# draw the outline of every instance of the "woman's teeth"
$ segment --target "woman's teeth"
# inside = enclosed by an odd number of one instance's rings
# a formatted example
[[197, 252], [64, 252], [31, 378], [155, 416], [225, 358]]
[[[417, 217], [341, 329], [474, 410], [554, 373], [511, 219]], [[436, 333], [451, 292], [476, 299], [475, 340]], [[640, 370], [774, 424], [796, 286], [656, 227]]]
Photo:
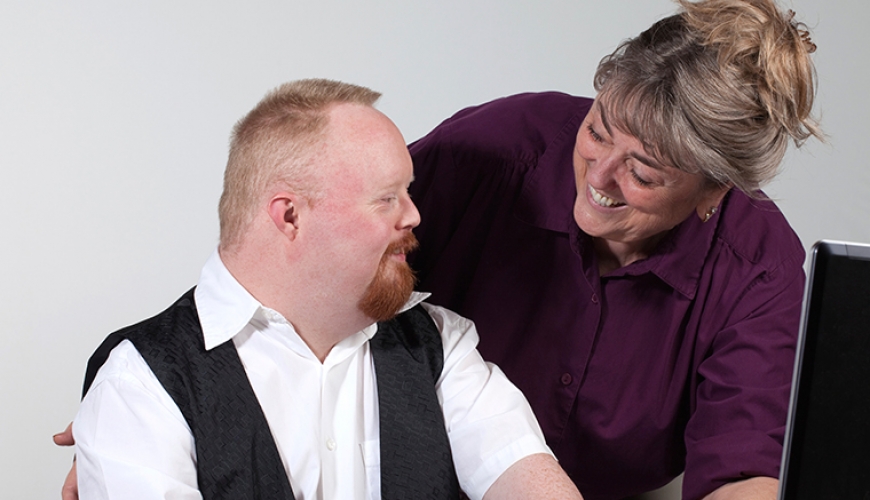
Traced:
[[620, 203], [615, 200], [604, 195], [595, 190], [590, 184], [588, 187], [591, 195], [594, 201], [601, 206], [606, 207], [615, 207], [625, 205], [622, 203]]

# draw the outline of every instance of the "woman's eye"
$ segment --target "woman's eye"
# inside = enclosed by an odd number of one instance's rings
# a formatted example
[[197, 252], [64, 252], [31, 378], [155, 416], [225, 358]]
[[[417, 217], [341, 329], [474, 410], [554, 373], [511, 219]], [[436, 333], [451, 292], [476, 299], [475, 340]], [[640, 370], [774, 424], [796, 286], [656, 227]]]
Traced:
[[654, 183], [639, 176], [635, 170], [631, 170], [631, 174], [635, 181], [640, 185], [645, 187], [649, 186]]
[[591, 124], [587, 126], [588, 132], [592, 139], [597, 142], [603, 142], [603, 138], [595, 131]]

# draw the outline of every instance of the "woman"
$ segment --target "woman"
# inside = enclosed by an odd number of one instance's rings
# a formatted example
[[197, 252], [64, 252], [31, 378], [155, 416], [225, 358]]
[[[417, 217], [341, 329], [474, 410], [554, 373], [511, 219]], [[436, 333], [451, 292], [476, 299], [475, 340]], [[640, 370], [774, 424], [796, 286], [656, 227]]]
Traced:
[[682, 13], [662, 20], [603, 60], [594, 76], [598, 96], [594, 101], [555, 93], [517, 95], [461, 111], [412, 146], [416, 179], [411, 189], [423, 219], [416, 233], [422, 245], [414, 260], [421, 290], [433, 292], [432, 301], [474, 319], [480, 331], [483, 357], [499, 365], [529, 398], [552, 449], [587, 500], [617, 499], [660, 487], [685, 470], [683, 498], [775, 498], [804, 280], [802, 245], [778, 209], [759, 189], [775, 175], [790, 139], [797, 144], [820, 133], [811, 118], [814, 72], [809, 56], [814, 49], [805, 30], [770, 0], [679, 0]]

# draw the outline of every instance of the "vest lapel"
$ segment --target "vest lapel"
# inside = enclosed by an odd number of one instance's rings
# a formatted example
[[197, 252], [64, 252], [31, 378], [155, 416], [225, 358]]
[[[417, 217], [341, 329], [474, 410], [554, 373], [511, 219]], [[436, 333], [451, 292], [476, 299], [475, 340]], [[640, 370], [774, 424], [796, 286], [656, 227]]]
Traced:
[[443, 353], [440, 334], [426, 311], [419, 305], [390, 321], [379, 323], [377, 335], [371, 340], [379, 397], [381, 471], [381, 491], [383, 500], [404, 499], [459, 499], [459, 489], [443, 415], [434, 387], [443, 366]]

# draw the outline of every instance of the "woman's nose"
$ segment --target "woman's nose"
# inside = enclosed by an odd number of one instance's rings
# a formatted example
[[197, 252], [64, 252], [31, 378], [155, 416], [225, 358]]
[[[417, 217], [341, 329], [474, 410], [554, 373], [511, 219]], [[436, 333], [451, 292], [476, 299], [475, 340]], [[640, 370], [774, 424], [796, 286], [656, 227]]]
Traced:
[[614, 182], [615, 174], [619, 164], [618, 160], [613, 155], [606, 154], [599, 155], [593, 160], [587, 160], [587, 180], [596, 187], [603, 188]]

